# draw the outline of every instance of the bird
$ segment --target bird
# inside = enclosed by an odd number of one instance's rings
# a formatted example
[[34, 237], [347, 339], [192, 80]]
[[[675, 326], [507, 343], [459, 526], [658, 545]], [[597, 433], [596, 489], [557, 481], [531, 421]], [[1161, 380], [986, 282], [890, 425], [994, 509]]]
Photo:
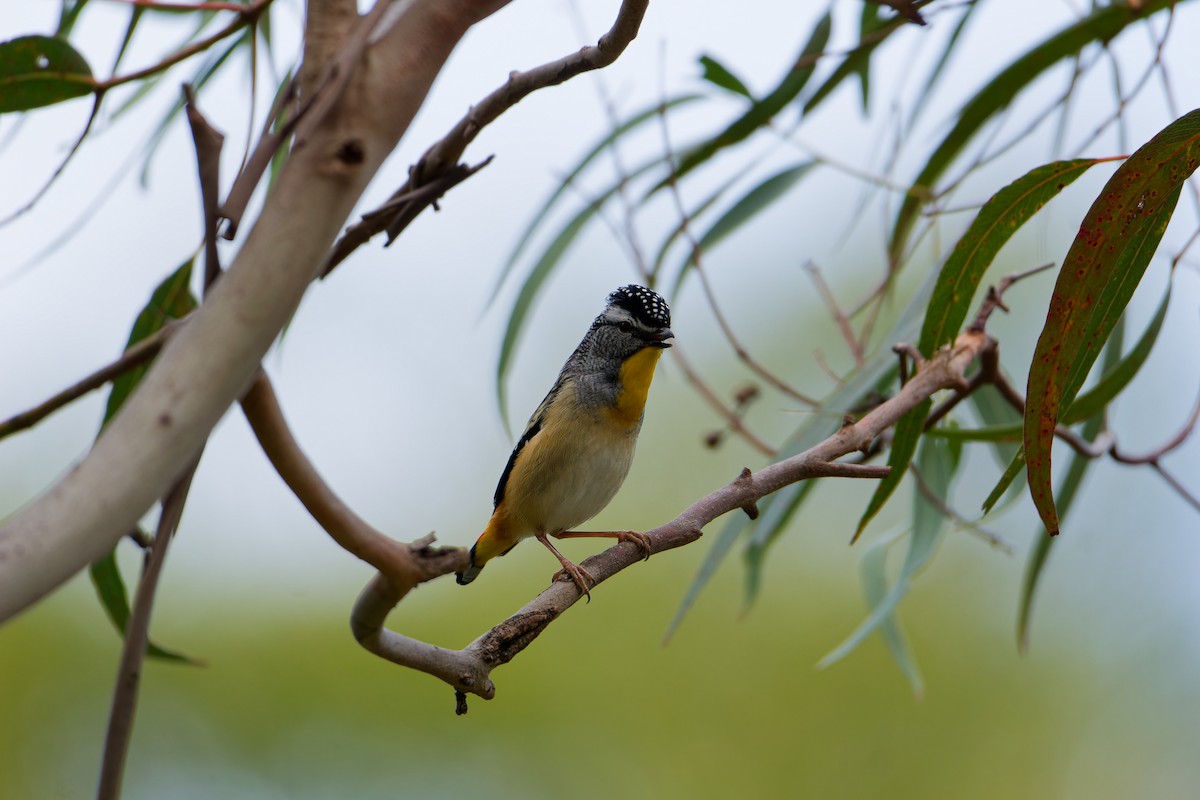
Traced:
[[484, 530], [469, 551], [469, 566], [455, 576], [460, 585], [470, 584], [490, 559], [507, 554], [523, 539], [535, 537], [559, 560], [562, 570], [554, 578], [569, 577], [590, 602], [590, 587], [596, 584], [594, 576], [562, 555], [549, 539], [602, 537], [635, 544], [649, 557], [651, 549], [648, 537], [633, 531], [584, 532], [572, 530], [605, 509], [623, 483], [631, 465], [652, 378], [663, 351], [672, 345], [670, 307], [663, 297], [647, 287], [630, 284], [609, 293], [605, 309], [594, 321], [559, 373], [551, 389], [534, 412], [509, 457], [494, 494], [494, 510]]

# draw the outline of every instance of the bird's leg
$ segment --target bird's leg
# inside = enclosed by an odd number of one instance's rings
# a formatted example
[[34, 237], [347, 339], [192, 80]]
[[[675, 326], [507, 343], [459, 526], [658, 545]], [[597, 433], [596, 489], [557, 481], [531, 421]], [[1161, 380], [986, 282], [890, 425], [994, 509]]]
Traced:
[[649, 537], [642, 533], [627, 530], [625, 531], [604, 531], [596, 532], [574, 531], [556, 532], [549, 535], [559, 539], [570, 538], [612, 538], [622, 542], [631, 542], [644, 551], [646, 561], [652, 553]]
[[557, 548], [552, 544], [544, 533], [536, 533], [535, 538], [545, 546], [558, 559], [562, 566], [562, 571], [554, 576], [553, 580], [557, 580], [560, 575], [566, 574], [574, 581], [582, 595], [587, 597], [588, 602], [590, 602], [590, 593], [588, 583], [594, 586], [596, 582], [595, 578], [583, 568], [575, 564], [561, 554]]

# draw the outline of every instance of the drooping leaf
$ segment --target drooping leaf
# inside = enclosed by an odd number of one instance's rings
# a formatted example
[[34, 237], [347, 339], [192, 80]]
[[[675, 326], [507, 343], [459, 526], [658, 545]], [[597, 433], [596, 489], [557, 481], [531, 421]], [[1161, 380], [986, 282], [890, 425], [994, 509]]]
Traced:
[[[135, 321], [127, 343], [127, 348], [160, 330], [171, 321], [181, 319], [197, 307], [197, 303], [189, 288], [194, 258], [190, 258], [159, 284]], [[117, 564], [114, 549], [92, 564], [89, 571], [99, 600], [118, 631], [124, 634], [130, 614], [130, 608], [126, 588]], [[143, 365], [125, 373], [113, 381], [105, 411], [101, 431], [110, 422], [149, 368]], [[148, 646], [147, 655], [192, 663], [201, 663], [184, 655], [151, 642]]]
[[[139, 314], [132, 328], [126, 347], [131, 346], [160, 330], [171, 321], [181, 319], [197, 307], [197, 302], [190, 289], [190, 284], [194, 258], [189, 258], [156, 287], [149, 301]], [[128, 371], [113, 381], [106, 407], [101, 430], [106, 426], [138, 384], [149, 367], [145, 365]]]
[[130, 16], [125, 32], [119, 45], [118, 50], [113, 62], [112, 69], [113, 75], [118, 72], [123, 59], [133, 38], [135, 32], [142, 17], [146, 10], [145, 6], [133, 5], [130, 10]]
[[[89, 571], [92, 582], [103, 607], [117, 631], [124, 635], [131, 612], [126, 587], [116, 562], [114, 550], [92, 564]], [[161, 646], [149, 640], [147, 646], [147, 656], [199, 666], [203, 665], [204, 661]]]
[[1024, 438], [1030, 493], [1049, 534], [1058, 534], [1059, 524], [1051, 486], [1051, 447], [1062, 410], [1070, 406], [1114, 326], [1122, 315], [1158, 245], [1175, 208], [1183, 183], [1200, 164], [1200, 109], [1172, 122], [1118, 168], [1086, 215], [1060, 272], [1030, 369], [1025, 415]]
[[858, 46], [845, 55], [843, 59], [830, 75], [804, 103], [803, 110], [804, 115], [811, 114], [847, 78], [856, 75], [862, 75], [866, 70], [873, 52], [895, 32], [907, 24], [901, 17], [895, 17], [885, 23], [883, 27], [863, 39]]
[[580, 211], [563, 227], [526, 278], [512, 309], [502, 342], [497, 367], [497, 398], [501, 416], [507, 426], [507, 400], [506, 383], [507, 375], [529, 312], [544, 283], [560, 260], [568, 251], [590, 219], [599, 211], [599, 204], [593, 203]]
[[1129, 4], [1117, 3], [1100, 6], [1090, 14], [1036, 45], [1004, 69], [974, 95], [962, 109], [954, 126], [932, 153], [900, 207], [894, 224], [890, 250], [894, 260], [898, 260], [906, 249], [909, 236], [918, 218], [923, 201], [945, 171], [985, 124], [1008, 106], [1027, 87], [1052, 67], [1094, 43], [1106, 43], [1114, 39], [1130, 25], [1176, 4], [1175, 0], [1146, 0], [1139, 10], [1133, 10]]
[[16, 38], [0, 44], [0, 113], [29, 110], [92, 94], [94, 87], [91, 70], [85, 59], [64, 39], [39, 35], [30, 35]]
[[[700, 236], [698, 243], [701, 252], [707, 252], [782, 197], [814, 166], [816, 162], [803, 162], [772, 175], [755, 186], [739, 199]], [[696, 254], [689, 252], [686, 259], [680, 267], [668, 296], [676, 298], [685, 276], [696, 263]]]
[[762, 582], [762, 576], [766, 562], [766, 555], [778, 536], [783, 532], [808, 495], [818, 485], [816, 480], [803, 481], [789, 503], [774, 503], [767, 506], [765, 516], [752, 532], [744, 552], [745, 572], [745, 587], [743, 603], [743, 610], [749, 610], [757, 598]]
[[931, 400], [927, 398], [915, 408], [907, 413], [897, 422], [888, 460], [891, 472], [879, 482], [859, 522], [851, 542], [858, 539], [868, 524], [885, 504], [907, 472], [909, 464], [915, 453], [932, 405]]
[[828, 42], [832, 23], [831, 15], [827, 12], [816, 25], [804, 47], [781, 82], [769, 94], [757, 101], [740, 117], [719, 133], [682, 155], [673, 176], [663, 180], [651, 190], [650, 195], [667, 186], [670, 180], [678, 180], [708, 161], [719, 152], [746, 139], [752, 134], [767, 124], [793, 101], [808, 82]]
[[[1011, 426], [1019, 431], [1022, 418], [1021, 413], [990, 384], [980, 387], [969, 395], [969, 400], [985, 427], [996, 428]], [[1019, 449], [1019, 444], [995, 441], [992, 449], [1000, 466], [1009, 465]], [[1019, 432], [1016, 441], [1020, 440]]]
[[[859, 48], [863, 47], [864, 42], [870, 41], [873, 36], [881, 31], [886, 25], [887, 20], [883, 17], [880, 6], [872, 2], [863, 2], [861, 10], [859, 32]], [[869, 111], [870, 85], [870, 58], [865, 58], [856, 64], [854, 71], [859, 79], [862, 109], [864, 114]]]
[[[137, 88], [111, 112], [111, 120], [115, 121], [122, 116], [153, 91], [166, 76], [173, 73], [169, 70], [162, 70], [135, 83]], [[189, 34], [176, 47], [172, 48], [172, 52], [176, 52], [195, 42], [212, 21], [217, 20], [217, 13], [214, 11], [192, 12], [188, 19], [195, 19], [196, 24]], [[148, 8], [143, 6], [135, 6], [135, 10]]]
[[722, 89], [749, 99], [754, 100], [753, 96], [744, 83], [725, 66], [709, 55], [700, 55], [699, 62], [703, 68], [702, 79]]
[[[596, 143], [560, 182], [558, 186], [533, 217], [502, 267], [488, 302], [488, 307], [493, 303], [506, 279], [521, 257], [544, 221], [551, 217], [551, 211], [583, 172], [595, 159], [605, 152], [624, 136], [669, 111], [691, 103], [704, 97], [698, 94], [689, 94], [674, 98], [664, 103], [658, 103], [635, 114]], [[648, 162], [646, 169], [666, 162], [667, 158], [663, 156]], [[631, 178], [645, 171], [638, 170]]]
[[948, 37], [938, 60], [922, 84], [920, 93], [915, 101], [907, 124], [910, 129], [914, 126], [920, 114], [930, 106], [929, 101], [956, 49], [959, 41], [973, 13], [980, 5], [976, 2], [970, 2], [964, 6], [956, 27]]
[[[928, 499], [920, 488], [915, 488], [912, 531], [909, 540], [909, 547], [894, 584], [866, 618], [846, 640], [818, 662], [819, 669], [827, 667], [844, 657], [894, 614], [896, 608], [907, 592], [913, 579], [927, 566], [944, 537], [946, 519], [941, 509]], [[917, 460], [927, 490], [944, 502], [958, 466], [958, 459], [955, 448], [945, 440], [927, 439], [921, 445]]]
[[[809, 491], [805, 486], [812, 481], [804, 481], [783, 488], [759, 501], [760, 518], [752, 523], [744, 514], [733, 517], [715, 540], [668, 628], [667, 637], [671, 636], [740, 537], [753, 525], [754, 539], [761, 552], [746, 561], [751, 568], [762, 569], [766, 548], [776, 540]], [[897, 369], [896, 356], [890, 349], [882, 348], [868, 358], [865, 364], [854, 372], [801, 424], [780, 449], [779, 458], [784, 459], [798, 454], [817, 444], [830, 435], [850, 411], [858, 407], [881, 386], [894, 380]], [[919, 332], [922, 316], [935, 284], [936, 275], [931, 274], [917, 291], [908, 306], [884, 341], [889, 342], [914, 341]]]
[[[247, 30], [222, 49], [207, 52], [205, 61], [188, 82], [197, 93], [215, 76], [221, 67], [233, 53], [243, 47], [249, 47], [253, 41], [253, 30]], [[156, 127], [146, 146], [142, 168], [139, 175], [139, 182], [145, 187], [148, 183], [151, 163], [172, 122], [182, 113], [184, 106], [182, 92], [178, 97]]]
[[[860, 568], [866, 602], [869, 608], [875, 608], [886, 600], [889, 590], [886, 568], [888, 550], [898, 537], [893, 536], [873, 543], [866, 549], [860, 563]], [[895, 612], [883, 619], [879, 626], [880, 632], [896, 664], [907, 679], [916, 699], [922, 698], [924, 693], [924, 683], [914, 655]]]
[[982, 504], [983, 515], [989, 514], [1017, 477], [1025, 473], [1025, 459], [1024, 448], [1017, 451], [1009, 465], [1002, 474], [999, 480]]
[[59, 38], [66, 39], [72, 31], [81, 13], [90, 0], [61, 0], [59, 21], [54, 35]]
[[686, 232], [690, 232], [694, 227], [699, 217], [716, 204], [732, 186], [740, 180], [741, 174], [735, 174], [728, 179], [692, 210], [671, 231], [660, 246], [651, 269], [651, 275], [656, 277], [660, 273], [667, 256], [673, 246]]
[[[1039, 582], [1055, 539], [1044, 530], [1039, 530], [1035, 535], [1033, 548], [1030, 553], [1022, 583], [1018, 621], [1018, 641], [1022, 649], [1029, 647], [1033, 602]], [[1084, 477], [1092, 461], [1072, 451], [1068, 468], [1063, 477], [1057, 493], [1058, 509], [1061, 517], [1065, 517], [1073, 504]], [[1089, 442], [1094, 441], [1103, 425], [1103, 417], [1095, 417], [1087, 422], [1080, 435]]]
[[1002, 189], [986, 202], [944, 263], [924, 323], [919, 348], [927, 357], [943, 345], [953, 342], [967, 317], [977, 288], [984, 274], [1002, 247], [1022, 225], [1055, 196], [1093, 165], [1111, 159], [1079, 159], [1056, 162], [1035, 168]]

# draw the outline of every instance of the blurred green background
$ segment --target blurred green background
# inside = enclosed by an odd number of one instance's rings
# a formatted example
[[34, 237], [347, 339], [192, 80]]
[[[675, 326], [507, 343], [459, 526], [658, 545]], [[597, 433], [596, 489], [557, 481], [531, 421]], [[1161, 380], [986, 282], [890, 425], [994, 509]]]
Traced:
[[[348, 609], [371, 572], [328, 542], [270, 470], [237, 412], [229, 414], [210, 442], [168, 561], [151, 631], [156, 641], [206, 660], [205, 668], [147, 662], [126, 779], [126, 798], [525, 797], [1186, 798], [1200, 787], [1200, 540], [1195, 513], [1148, 471], [1097, 463], [1054, 551], [1038, 597], [1031, 651], [1019, 655], [1014, 637], [1018, 590], [1037, 520], [1024, 502], [985, 522], [1015, 545], [1011, 556], [962, 531], [953, 532], [900, 607], [927, 689], [918, 700], [876, 636], [828, 670], [814, 668], [867, 614], [857, 566], [863, 548], [846, 546], [872, 485], [825, 481], [772, 551], [757, 604], [743, 609], [743, 574], [736, 549], [667, 647], [661, 640], [723, 519], [697, 544], [630, 568], [570, 611], [514, 662], [496, 671], [497, 697], [456, 718], [452, 691], [433, 679], [378, 661], [349, 636]], [[500, 156], [389, 249], [369, 248], [311, 292], [268, 366], [300, 442], [335, 488], [376, 527], [407, 541], [435, 529], [444, 544], [469, 545], [487, 519], [493, 487], [512, 442], [495, 413], [494, 364], [514, 286], [486, 305], [503, 256], [559, 174], [610, 125], [592, 83], [580, 81], [528, 100], [479, 137], [477, 153]], [[144, 192], [127, 180], [90, 212], [99, 173], [124, 162], [138, 123], [110, 119], [44, 208], [3, 231], [9, 259], [0, 275], [0, 417], [27, 407], [113, 357], [152, 287], [190, 252], [200, 229], [189, 145], [181, 130], [170, 132]], [[860, 203], [862, 183], [827, 169], [707, 258], [707, 268], [733, 327], [753, 354], [803, 389], [820, 395], [833, 385], [812, 354], [846, 370], [850, 358], [800, 265], [812, 257], [847, 302], [875, 281], [888, 214]], [[83, 576], [0, 629], [0, 799], [82, 798], [94, 792], [120, 643]], [[745, 11], [726, 3], [655, 2], [638, 43], [603, 79], [625, 112], [657, 97], [656, 75], [695, 81], [695, 53], [710, 50], [769, 86], [821, 9], [764, 4], [767, 24], [744, 33]], [[734, 439], [711, 451], [702, 440], [718, 424], [668, 357], [656, 378], [637, 459], [627, 484], [594, 527], [649, 529], [764, 459]], [[469, 36], [364, 207], [385, 197], [415, 157], [511, 69], [555, 57], [607, 27], [610, 7], [581, 8], [586, 36], [566, 3], [515, 3]], [[509, 382], [509, 426], [519, 430], [610, 290], [635, 278], [621, 249], [600, 225], [584, 235], [536, 308]], [[418, 589], [389, 621], [401, 632], [457, 648], [515, 611], [545, 585], [556, 564], [538, 545], [522, 545], [466, 589], [445, 578]], [[1187, 414], [1195, 386], [1197, 271], [1184, 265], [1158, 350], [1114, 412], [1114, 425], [1133, 451], [1169, 438]], [[104, 400], [94, 395], [0, 446], [0, 514], [30, 501], [89, 446]], [[1066, 4], [989, 4], [965, 49], [978, 63], [950, 75], [934, 131], [989, 70], [1038, 36], [1027, 15], [1071, 16]], [[1097, 167], [1022, 232], [992, 272], [998, 276], [1062, 257], [1087, 205], [1108, 175]], [[726, 398], [747, 381], [693, 281], [675, 304], [673, 329], [709, 384]], [[87, 109], [57, 108], [25, 120], [0, 162], [16, 186], [36, 186]], [[876, 158], [886, 137], [858, 116], [858, 97], [846, 91], [812, 127], [812, 139], [848, 164]], [[1008, 369], [1023, 375], [1051, 284], [1049, 275], [1012, 290], [1013, 315], [994, 320]], [[986, 450], [971, 450], [954, 502], [971, 516], [1001, 470]], [[788, 398], [768, 393], [755, 404], [748, 422], [774, 442], [806, 417]], [[965, 192], [977, 198], [1050, 156], [1032, 146], [986, 167]], [[214, 88], [207, 110], [227, 132], [244, 130], [237, 75]], [[46, 1], [6, 15], [4, 37], [43, 28], [58, 7]], [[1137, 332], [1161, 296], [1166, 270], [1157, 262], [1129, 312]], [[22, 266], [75, 213], [89, 221], [70, 242], [32, 267]], [[867, 533], [864, 545], [906, 524], [908, 485]], [[877, 98], [910, 75], [902, 48], [875, 71]], [[1193, 445], [1171, 456], [1171, 466], [1190, 486], [1200, 471], [1200, 451]], [[125, 16], [95, 14], [94, 52], [104, 53]], [[1133, 106], [1128, 132], [1136, 142], [1162, 125]], [[279, 45], [301, 14], [300, 3], [280, 2]], [[858, 4], [845, 2], [834, 31], [852, 31]], [[124, 544], [119, 556], [128, 578], [137, 574], [137, 556]], [[1179, 16], [1175, 38], [1200, 35], [1191, 17]], [[582, 559], [595, 544], [565, 542], [566, 553]], [[1102, 140], [1092, 154], [1123, 152], [1122, 142]], [[850, 236], [849, 208], [869, 222]], [[670, 213], [645, 222], [668, 229]], [[912, 48], [927, 63], [937, 50]]]

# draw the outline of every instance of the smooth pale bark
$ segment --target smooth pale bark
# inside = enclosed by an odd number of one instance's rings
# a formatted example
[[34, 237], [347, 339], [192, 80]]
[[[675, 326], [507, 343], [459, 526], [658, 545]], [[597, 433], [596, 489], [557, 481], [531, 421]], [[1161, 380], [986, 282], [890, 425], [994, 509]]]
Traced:
[[166, 345], [145, 378], [84, 459], [50, 489], [0, 527], [0, 620], [6, 620], [37, 601], [111, 548], [178, 479], [227, 409], [246, 391], [265, 353], [294, 311], [363, 190], [407, 128], [452, 49], [471, 25], [506, 4], [507, 0], [403, 0], [390, 5], [337, 103], [308, 131], [290, 159], [233, 264], [189, 322]]

